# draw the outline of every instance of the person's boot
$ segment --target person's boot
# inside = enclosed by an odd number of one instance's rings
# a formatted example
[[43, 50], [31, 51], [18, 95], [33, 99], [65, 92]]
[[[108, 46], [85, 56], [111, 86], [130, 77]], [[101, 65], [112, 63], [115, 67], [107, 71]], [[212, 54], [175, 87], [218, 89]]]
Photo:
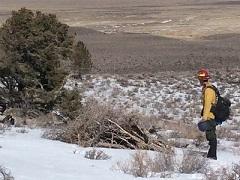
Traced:
[[217, 146], [217, 140], [211, 140], [213, 141], [209, 141], [209, 143], [210, 147], [208, 152], [207, 157], [208, 158], [212, 159], [217, 160], [217, 154], [216, 156]]
[[207, 157], [208, 159], [217, 160], [217, 157]]

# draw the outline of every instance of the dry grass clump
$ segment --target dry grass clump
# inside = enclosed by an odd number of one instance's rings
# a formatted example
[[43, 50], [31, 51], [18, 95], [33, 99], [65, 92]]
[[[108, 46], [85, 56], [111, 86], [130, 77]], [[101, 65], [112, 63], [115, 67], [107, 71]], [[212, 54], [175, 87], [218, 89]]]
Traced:
[[171, 138], [173, 139], [168, 140], [169, 144], [174, 147], [181, 148], [187, 148], [185, 147], [189, 146], [190, 143], [188, 141], [184, 141], [181, 139], [179, 139], [175, 138], [177, 139]]
[[152, 172], [157, 173], [168, 171], [174, 171], [175, 158], [174, 157], [175, 154], [171, 151], [166, 151], [162, 153], [158, 153], [153, 157], [152, 162], [151, 168]]
[[194, 141], [195, 146], [197, 147], [201, 147], [202, 144], [203, 146], [203, 144], [206, 140], [205, 135], [201, 134], [199, 136], [198, 135]]
[[223, 139], [231, 140], [235, 141], [239, 141], [240, 137], [240, 135], [236, 133], [234, 133], [231, 129], [224, 127], [222, 127], [218, 129], [217, 132], [218, 138]]
[[209, 171], [208, 167], [203, 171], [205, 171], [204, 174], [206, 178], [206, 180], [239, 180], [240, 178], [240, 165], [238, 164], [234, 164], [231, 170], [230, 169], [222, 168], [218, 168], [220, 169], [213, 171], [215, 170], [210, 169]]
[[233, 165], [233, 171], [234, 173], [236, 178], [240, 179], [240, 163]]
[[159, 174], [160, 177], [166, 177], [170, 175], [173, 170], [174, 172], [174, 163], [175, 165], [174, 153], [167, 151], [164, 153], [159, 153], [155, 154], [152, 158], [146, 151], [137, 151], [136, 153], [132, 155], [131, 159], [124, 162], [118, 162], [117, 164], [117, 168], [125, 173], [133, 175], [136, 177], [150, 177]]
[[[233, 126], [230, 128], [233, 130], [240, 130], [240, 122], [237, 118], [233, 118], [232, 121]], [[235, 110], [238, 110], [239, 112], [237, 113], [234, 114], [240, 114], [240, 107], [240, 106]]]
[[2, 124], [0, 124], [0, 134], [4, 133], [6, 129], [6, 127]]
[[57, 116], [53, 113], [46, 113], [48, 114], [43, 114], [35, 118], [30, 119], [30, 120], [28, 119], [26, 123], [28, 126], [32, 127], [36, 126], [43, 127], [45, 128], [53, 125], [54, 123], [55, 120], [56, 122]]
[[106, 160], [112, 158], [103, 151], [95, 149], [91, 149], [93, 150], [90, 150], [86, 152], [84, 157], [88, 159], [95, 160]]
[[184, 151], [183, 158], [181, 165], [180, 164], [179, 170], [181, 173], [192, 174], [192, 173], [201, 172], [206, 165], [206, 159], [204, 158], [200, 155], [195, 154], [195, 153]]
[[30, 132], [26, 129], [24, 128], [20, 128], [22, 129], [17, 129], [16, 132], [18, 133], [22, 133], [22, 134]]
[[0, 123], [0, 134], [2, 134], [6, 132], [6, 131], [11, 129], [11, 127], [7, 125]]
[[223, 168], [224, 169], [220, 169], [216, 171], [211, 170], [204, 173], [204, 174], [206, 178], [206, 180], [236, 180], [234, 179], [233, 178], [233, 174], [227, 171], [227, 169]]
[[197, 128], [197, 126], [193, 124], [187, 124], [182, 121], [165, 120], [162, 120], [162, 126], [161, 124], [162, 129], [169, 130], [173, 130], [174, 132], [178, 132], [179, 136], [182, 138], [191, 139], [195, 139], [202, 135], [201, 134]]
[[12, 176], [10, 171], [5, 168], [1, 166], [0, 167], [0, 180], [14, 180], [14, 177]]
[[38, 111], [33, 111], [29, 110], [26, 112], [25, 113], [25, 109], [14, 108], [10, 108], [5, 111], [5, 114], [11, 115], [14, 118], [15, 122], [14, 126], [17, 127], [25, 127], [27, 124], [27, 126], [32, 128], [37, 127], [48, 127], [52, 125], [54, 120], [53, 117], [52, 113], [45, 114], [45, 113]]
[[216, 172], [210, 171], [212, 172], [208, 172], [208, 174], [205, 174], [206, 180], [219, 180], [219, 174]]
[[145, 152], [139, 151], [132, 155], [132, 159], [129, 160], [124, 162], [117, 162], [117, 169], [118, 169], [122, 171], [127, 174], [130, 174], [136, 177], [146, 177], [151, 176], [151, 167], [150, 169], [151, 160], [147, 152]]

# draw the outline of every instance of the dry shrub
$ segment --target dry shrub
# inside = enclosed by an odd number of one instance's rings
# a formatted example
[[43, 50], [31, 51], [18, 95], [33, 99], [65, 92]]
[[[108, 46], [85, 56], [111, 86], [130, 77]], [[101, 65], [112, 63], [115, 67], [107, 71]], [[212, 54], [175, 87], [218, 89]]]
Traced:
[[204, 174], [206, 178], [206, 180], [222, 180], [220, 179], [221, 175], [221, 171], [217, 170], [218, 171], [209, 170], [204, 173]]
[[6, 128], [6, 126], [3, 126], [5, 125], [1, 123], [0, 126], [0, 134], [3, 134], [5, 132]]
[[194, 173], [199, 172], [206, 166], [206, 159], [202, 157], [202, 156], [192, 152], [184, 151], [183, 158], [182, 162], [179, 168], [179, 171], [182, 173], [190, 174]]
[[136, 153], [132, 155], [132, 159], [129, 160], [124, 162], [117, 162], [117, 168], [127, 174], [130, 174], [136, 177], [146, 177], [151, 176], [151, 168], [150, 170], [151, 164], [151, 159], [147, 153], [148, 152], [137, 151]]
[[235, 175], [235, 179], [236, 178], [240, 179], [240, 163], [233, 165], [233, 171]]
[[186, 128], [180, 129], [180, 132], [183, 136], [183, 138], [191, 139], [195, 139], [194, 140], [200, 137], [201, 135], [200, 131], [197, 129], [197, 126], [192, 124], [193, 125], [188, 125], [190, 124], [186, 125]]
[[231, 177], [232, 175], [226, 170], [228, 169], [222, 168], [220, 169], [219, 169], [215, 171], [211, 170], [213, 169], [207, 171], [207, 172], [204, 173], [204, 174], [206, 178], [206, 180], [235, 180]]
[[14, 180], [14, 177], [12, 176], [10, 171], [5, 168], [1, 166], [0, 167], [0, 180]]
[[22, 134], [30, 132], [26, 129], [24, 128], [22, 128], [15, 131], [18, 133], [22, 133]]
[[26, 120], [26, 124], [31, 127], [36, 127], [34, 126], [46, 128], [49, 127], [59, 124], [63, 123], [65, 120], [56, 114], [56, 112], [51, 112], [46, 114], [40, 114], [38, 117], [34, 118], [30, 118], [32, 119], [28, 118]]
[[4, 132], [11, 129], [11, 126], [6, 125], [2, 123], [0, 123], [0, 134], [6, 133]]
[[158, 153], [154, 155], [156, 156], [150, 157], [147, 152], [138, 151], [134, 154], [133, 154], [131, 159], [127, 161], [123, 162], [118, 162], [116, 167], [125, 173], [133, 175], [136, 177], [149, 177], [158, 174], [161, 176], [159, 177], [165, 177], [169, 176], [172, 171], [174, 171], [174, 163], [175, 165], [174, 153], [170, 152], [170, 151], [163, 153]]
[[182, 121], [173, 121], [165, 120], [162, 126], [163, 126], [163, 129], [171, 130], [175, 130], [174, 131], [179, 133], [182, 138], [192, 139], [196, 139], [197, 137], [201, 136], [201, 134], [197, 128], [197, 126], [193, 124], [187, 124]]
[[240, 137], [240, 135], [236, 133], [232, 132], [232, 130], [228, 128], [222, 127], [218, 129], [217, 132], [219, 138], [221, 139], [225, 139], [230, 140], [239, 141]]
[[97, 104], [99, 103], [92, 101], [90, 101], [82, 108], [82, 112], [75, 120], [71, 121], [69, 121], [67, 125], [63, 127], [57, 127], [48, 131], [45, 132], [43, 136], [50, 139], [59, 140], [65, 142], [77, 144], [83, 146], [90, 146], [94, 144], [94, 141], [101, 131], [100, 127], [102, 121], [107, 118], [111, 118], [115, 116], [117, 116], [117, 112], [113, 112], [110, 108], [106, 106], [101, 106]]
[[112, 158], [104, 152], [100, 150], [95, 149], [91, 149], [93, 150], [90, 150], [86, 152], [84, 157], [88, 159], [95, 160], [106, 160]]
[[25, 113], [25, 109], [11, 108], [9, 109], [7, 109], [7, 111], [5, 114], [11, 115], [14, 118], [15, 122], [15, 127], [23, 127], [27, 125], [27, 126], [32, 128], [40, 126], [41, 127], [49, 127], [52, 123], [53, 120], [50, 113], [49, 114], [45, 114], [45, 113], [39, 111], [35, 111], [30, 109], [26, 112]]
[[174, 171], [174, 166], [175, 162], [174, 153], [171, 151], [167, 151], [162, 153], [157, 153], [153, 159], [152, 158], [151, 171], [157, 173], [168, 171]]
[[169, 140], [168, 141], [168, 142], [170, 145], [171, 146], [179, 148], [187, 148], [185, 147], [189, 146], [190, 143], [186, 141], [184, 141], [181, 139], [171, 139]]
[[213, 171], [215, 170], [209, 169], [204, 171], [206, 172], [204, 174], [206, 178], [206, 180], [239, 180], [239, 174], [238, 174], [233, 170], [234, 171], [230, 170], [229, 170], [225, 168], [218, 168], [220, 169]]
[[199, 137], [198, 135], [194, 141], [195, 146], [196, 144], [196, 147], [201, 147], [201, 146], [205, 141], [205, 136], [202, 134], [199, 135]]
[[240, 147], [240, 142], [236, 142], [232, 145], [235, 147]]
[[57, 140], [65, 142], [64, 139], [64, 135], [65, 131], [63, 129], [59, 128], [55, 128], [53, 129], [49, 129], [44, 132], [42, 136], [42, 138], [50, 139], [53, 140]]

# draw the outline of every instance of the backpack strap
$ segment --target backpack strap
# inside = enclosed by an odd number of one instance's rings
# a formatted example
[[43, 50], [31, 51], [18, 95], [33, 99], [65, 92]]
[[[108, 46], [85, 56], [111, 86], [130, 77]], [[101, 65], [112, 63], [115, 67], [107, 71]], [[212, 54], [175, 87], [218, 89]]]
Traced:
[[209, 86], [207, 86], [205, 90], [208, 88], [209, 88], [215, 91], [216, 94], [219, 99], [220, 95], [220, 94], [218, 89], [213, 85]]

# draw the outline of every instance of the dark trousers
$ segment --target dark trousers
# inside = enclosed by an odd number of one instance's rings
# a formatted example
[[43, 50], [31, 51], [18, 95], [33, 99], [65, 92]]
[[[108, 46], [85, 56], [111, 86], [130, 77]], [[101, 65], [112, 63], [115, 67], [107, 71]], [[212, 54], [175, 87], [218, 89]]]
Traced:
[[6, 104], [0, 102], [0, 113], [3, 114], [3, 113], [6, 109]]
[[206, 131], [206, 138], [209, 142], [210, 147], [208, 152], [207, 157], [210, 158], [217, 159], [217, 143], [216, 130], [216, 126], [212, 126], [211, 128]]

